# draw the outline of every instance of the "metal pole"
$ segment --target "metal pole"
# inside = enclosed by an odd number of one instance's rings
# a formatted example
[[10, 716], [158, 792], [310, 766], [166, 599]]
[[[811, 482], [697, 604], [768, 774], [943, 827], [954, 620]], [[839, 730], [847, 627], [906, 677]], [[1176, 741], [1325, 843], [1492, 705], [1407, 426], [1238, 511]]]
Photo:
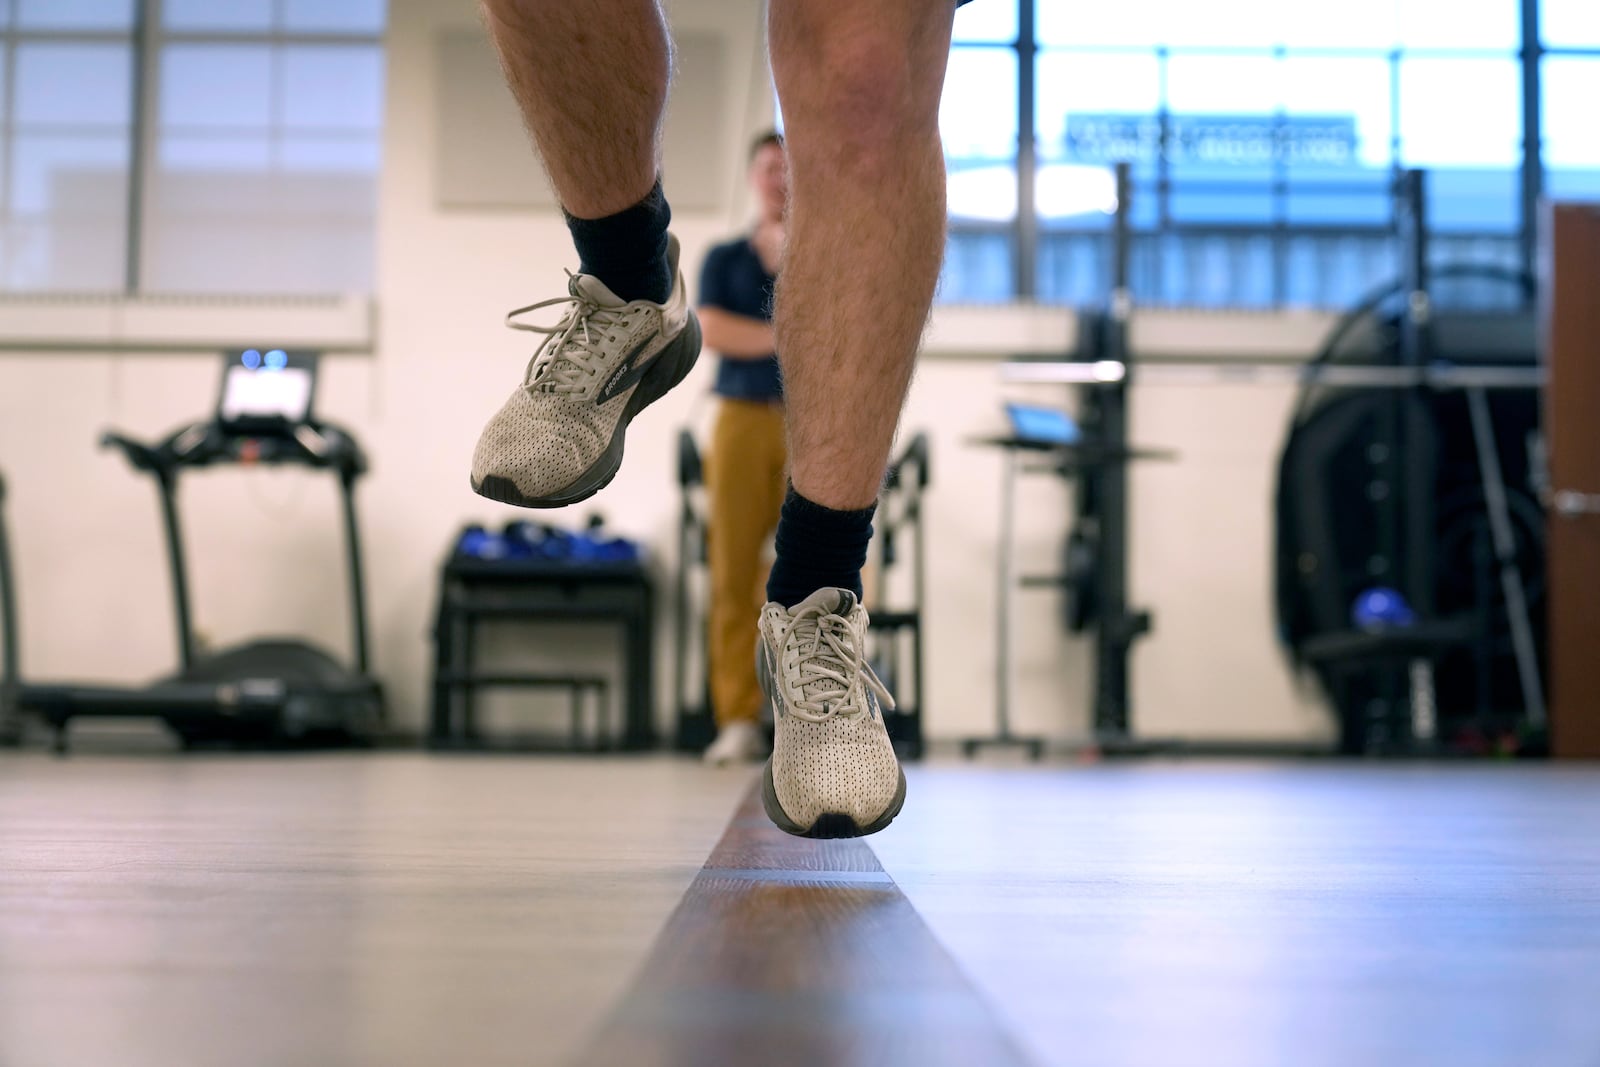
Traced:
[[1117, 208], [1113, 220], [1112, 271], [1112, 320], [1125, 325], [1131, 308], [1131, 295], [1129, 291], [1131, 207], [1131, 164], [1126, 161], [1115, 163], [1114, 171]]
[[[1402, 494], [1393, 507], [1398, 525], [1396, 546], [1401, 554], [1393, 561], [1407, 578], [1405, 592], [1413, 608], [1424, 617], [1432, 616], [1434, 601], [1433, 549], [1435, 538], [1433, 503], [1435, 489], [1432, 440], [1433, 429], [1419, 387], [1399, 391], [1394, 398], [1396, 431], [1394, 454], [1389, 457], [1390, 491]], [[1403, 177], [1402, 234], [1407, 302], [1401, 330], [1400, 363], [1410, 369], [1427, 368], [1433, 361], [1432, 297], [1430, 290], [1429, 238], [1425, 172], [1411, 169]]]
[[998, 598], [996, 680], [998, 739], [1004, 741], [1011, 737], [1009, 714], [1010, 692], [1010, 630], [1015, 482], [1016, 471], [1015, 450], [1005, 447], [1002, 486], [1001, 521], [998, 567]]
[[195, 654], [189, 587], [176, 501], [177, 475], [172, 469], [163, 468], [156, 471], [167, 537], [169, 561], [174, 592], [179, 646], [180, 669], [186, 672], [193, 666]]
[[[1387, 490], [1388, 500], [1377, 500], [1382, 525], [1386, 532], [1388, 569], [1418, 615], [1427, 619], [1434, 614], [1435, 580], [1432, 552], [1436, 534], [1433, 507], [1435, 469], [1432, 422], [1419, 385], [1397, 390], [1386, 405], [1384, 420], [1391, 444], [1386, 454], [1375, 458], [1385, 473], [1380, 482]], [[1425, 171], [1411, 168], [1401, 176], [1399, 223], [1406, 304], [1402, 317], [1398, 363], [1407, 370], [1421, 370], [1433, 362], [1428, 220]], [[1381, 675], [1380, 690], [1389, 701], [1402, 691], [1409, 695], [1410, 715], [1392, 715], [1383, 726], [1395, 733], [1387, 741], [1413, 747], [1431, 743], [1435, 729], [1433, 666], [1429, 659], [1412, 660], [1406, 679]]]
[[[1406, 389], [1421, 386], [1440, 392], [1474, 387], [1499, 391], [1535, 391], [1545, 386], [1548, 376], [1544, 367], [1529, 365], [1483, 366], [1454, 366], [1437, 363], [1427, 367], [1322, 365], [1318, 366], [1288, 365], [1278, 362], [1181, 360], [1167, 363], [1141, 356], [1138, 366], [1140, 385], [1191, 387], [1229, 385], [1320, 386], [1369, 389]], [[1104, 380], [1104, 369], [1096, 361], [1059, 363], [1027, 361], [1001, 364], [1002, 380], [1008, 383], [1092, 384]]]
[[[690, 610], [688, 601], [691, 536], [693, 517], [688, 495], [689, 487], [685, 485], [681, 488], [684, 495], [679, 519], [678, 564], [675, 593], [674, 669], [673, 674], [675, 722], [674, 727], [679, 747], [684, 747], [689, 708], [689, 702], [686, 695], [689, 649]], [[709, 714], [710, 707], [703, 709]]]
[[1426, 173], [1419, 169], [1405, 171], [1401, 180], [1401, 203], [1403, 210], [1401, 222], [1404, 263], [1404, 277], [1408, 298], [1408, 311], [1403, 322], [1402, 362], [1413, 365], [1425, 363], [1431, 320], [1431, 299], [1429, 293], [1428, 231], [1427, 226]]
[[15, 602], [14, 573], [12, 568], [5, 513], [5, 483], [0, 477], [0, 745], [16, 740], [19, 725], [15, 720], [14, 700], [16, 691], [20, 686], [20, 663]]
[[1546, 718], [1538, 660], [1522, 576], [1517, 563], [1515, 542], [1487, 397], [1481, 389], [1471, 388], [1466, 391], [1495, 552], [1497, 558], [1526, 716], [1532, 727], [1543, 728]]
[[[1096, 733], [1117, 738], [1127, 737], [1129, 723], [1128, 652], [1133, 638], [1129, 622], [1127, 580], [1128, 523], [1127, 518], [1127, 465], [1115, 458], [1082, 475], [1094, 479], [1100, 550], [1098, 581], [1099, 622], [1095, 630], [1096, 664], [1094, 723]], [[1116, 165], [1117, 211], [1114, 222], [1112, 258], [1112, 292], [1106, 324], [1104, 359], [1124, 365], [1122, 379], [1096, 390], [1097, 444], [1114, 453], [1128, 445], [1127, 408], [1128, 387], [1133, 371], [1128, 335], [1133, 305], [1131, 289], [1131, 166], [1126, 161]]]
[[350, 580], [354, 653], [357, 672], [366, 676], [369, 672], [369, 654], [363, 573], [358, 529], [354, 503], [354, 485], [356, 476], [354, 472], [341, 473], [341, 484]]
[[923, 623], [925, 616], [925, 589], [926, 585], [925, 540], [920, 499], [926, 476], [927, 457], [925, 452], [920, 462], [924, 466], [919, 472], [919, 484], [912, 504], [913, 533], [915, 560], [913, 574], [913, 610], [915, 614], [915, 623], [912, 630], [912, 670], [914, 678], [916, 716], [913, 747], [919, 759], [924, 746], [924, 724], [927, 720], [927, 712], [923, 644]]

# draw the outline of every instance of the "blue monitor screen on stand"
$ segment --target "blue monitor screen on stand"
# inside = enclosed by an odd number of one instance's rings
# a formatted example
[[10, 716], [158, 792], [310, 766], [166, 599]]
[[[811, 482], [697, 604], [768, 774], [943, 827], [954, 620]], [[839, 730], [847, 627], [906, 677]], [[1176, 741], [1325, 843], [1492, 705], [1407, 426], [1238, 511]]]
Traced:
[[1019, 441], [1034, 445], [1049, 446], [1066, 446], [1080, 443], [1082, 434], [1079, 426], [1067, 412], [1054, 408], [1010, 403], [1006, 403], [1005, 407], [1014, 437]]

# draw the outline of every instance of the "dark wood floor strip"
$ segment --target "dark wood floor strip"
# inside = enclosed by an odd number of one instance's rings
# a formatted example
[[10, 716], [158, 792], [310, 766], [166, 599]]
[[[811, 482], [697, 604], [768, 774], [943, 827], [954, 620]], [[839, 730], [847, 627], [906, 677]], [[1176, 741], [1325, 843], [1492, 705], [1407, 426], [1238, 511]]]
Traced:
[[863, 841], [817, 842], [790, 837], [776, 830], [761, 814], [759, 796], [752, 790], [660, 935], [635, 983], [604, 1024], [580, 1062], [597, 1067], [738, 1067], [742, 1065], [828, 1067], [836, 1065], [1004, 1067], [1029, 1061]]

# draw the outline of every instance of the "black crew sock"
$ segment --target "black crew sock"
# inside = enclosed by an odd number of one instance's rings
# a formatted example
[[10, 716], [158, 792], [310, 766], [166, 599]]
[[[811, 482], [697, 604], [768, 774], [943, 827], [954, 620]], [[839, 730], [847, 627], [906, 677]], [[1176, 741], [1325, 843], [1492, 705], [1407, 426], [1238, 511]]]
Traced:
[[863, 591], [861, 577], [873, 531], [872, 520], [876, 505], [858, 511], [837, 511], [805, 499], [790, 484], [783, 503], [776, 535], [776, 559], [767, 584], [767, 599], [791, 608], [819, 589], [833, 587], [851, 590], [859, 600]]
[[598, 278], [623, 301], [646, 300], [664, 304], [670, 297], [674, 281], [668, 263], [668, 229], [671, 213], [659, 179], [642, 201], [615, 214], [597, 219], [580, 219], [564, 213], [580, 259], [580, 271]]

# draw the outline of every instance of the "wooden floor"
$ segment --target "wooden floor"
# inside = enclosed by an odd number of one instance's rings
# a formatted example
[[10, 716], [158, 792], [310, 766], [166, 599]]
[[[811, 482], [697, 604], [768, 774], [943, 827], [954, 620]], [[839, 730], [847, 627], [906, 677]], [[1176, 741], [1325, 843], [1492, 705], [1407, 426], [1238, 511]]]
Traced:
[[1028, 1062], [1020, 1047], [882, 867], [865, 841], [809, 841], [782, 834], [764, 815], [757, 790], [752, 788], [714, 852], [667, 924], [629, 994], [602, 1026], [582, 1063], [596, 1067], [749, 1064], [777, 1067], [854, 1064], [888, 1067], [1010, 1067]]
[[771, 832], [749, 802], [750, 776], [663, 758], [609, 761], [411, 756], [69, 758], [0, 754], [0, 1066], [45, 1067], [637, 1064], [826, 1064], [1347, 1065], [1596, 1067], [1600, 1049], [1600, 769], [1511, 766], [1129, 764], [1006, 769], [941, 765], [913, 769], [905, 813], [871, 844], [802, 842]]
[[568, 1062], [622, 991], [723, 830], [747, 783], [743, 773], [717, 774], [668, 759], [613, 761], [366, 755], [115, 759], [0, 756], [0, 1065], [7, 1067], [518, 1067]]
[[1225, 1067], [1444, 1067], [1594, 1067], [1600, 1063], [1600, 769], [1517, 766], [1116, 764], [1075, 770], [944, 770], [913, 776], [904, 815], [874, 846], [886, 869], [1042, 1065], [1184, 1065]]

